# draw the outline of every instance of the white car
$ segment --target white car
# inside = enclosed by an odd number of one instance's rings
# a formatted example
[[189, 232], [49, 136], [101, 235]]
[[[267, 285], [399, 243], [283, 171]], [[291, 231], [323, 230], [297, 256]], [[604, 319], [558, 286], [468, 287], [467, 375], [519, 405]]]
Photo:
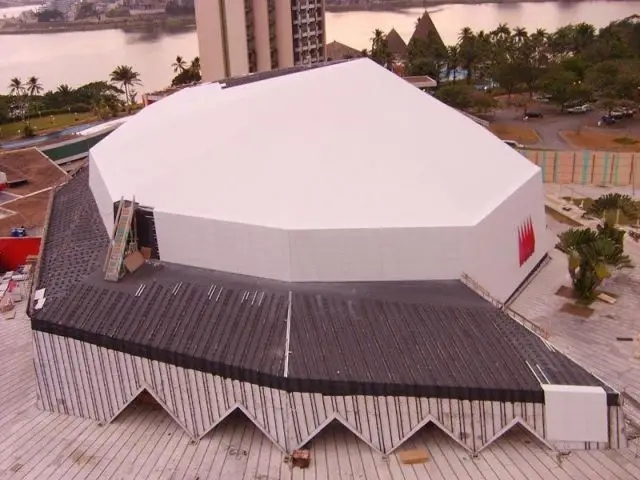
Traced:
[[568, 113], [585, 113], [591, 110], [593, 110], [592, 109], [591, 105], [587, 104], [583, 104], [585, 105], [576, 106], [576, 107], [569, 108], [565, 111]]

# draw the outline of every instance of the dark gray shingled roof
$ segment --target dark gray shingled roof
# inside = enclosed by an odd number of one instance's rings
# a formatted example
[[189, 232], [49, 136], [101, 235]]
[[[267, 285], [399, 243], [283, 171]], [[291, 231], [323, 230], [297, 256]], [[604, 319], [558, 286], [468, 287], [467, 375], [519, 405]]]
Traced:
[[[45, 242], [38, 288], [47, 288], [44, 308], [32, 311], [32, 328], [65, 336], [140, 356], [281, 389], [336, 394], [413, 395], [453, 398], [543, 402], [543, 390], [527, 365], [540, 366], [553, 384], [602, 385], [600, 381], [457, 281], [293, 284], [164, 263], [146, 265], [118, 283], [104, 282], [101, 267], [109, 240], [88, 185], [88, 173], [86, 167], [55, 194]], [[287, 316], [291, 297], [289, 375], [284, 377]], [[610, 403], [617, 403], [617, 395], [606, 386]]]
[[235, 77], [231, 77], [220, 81], [219, 83], [224, 84], [224, 88], [230, 88], [260, 81], [279, 77], [291, 74], [298, 73], [322, 67], [342, 63], [353, 59], [337, 59], [329, 61], [321, 62], [312, 64], [300, 65], [244, 75]]

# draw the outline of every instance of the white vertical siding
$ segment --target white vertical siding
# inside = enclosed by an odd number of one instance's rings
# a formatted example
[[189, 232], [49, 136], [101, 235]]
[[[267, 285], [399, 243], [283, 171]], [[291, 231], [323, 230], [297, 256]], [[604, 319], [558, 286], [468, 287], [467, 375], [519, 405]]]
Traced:
[[[334, 421], [341, 423], [371, 447], [387, 454], [419, 434], [422, 427], [432, 423], [470, 452], [479, 451], [520, 423], [535, 436], [545, 441], [544, 410], [542, 404], [510, 403], [434, 398], [364, 396], [328, 396], [311, 393], [289, 393], [158, 362], [43, 332], [33, 332], [33, 340], [38, 393], [42, 409], [82, 417], [87, 417], [107, 424], [116, 418], [141, 391], [147, 390], [183, 429], [194, 439], [201, 439], [234, 410], [240, 409], [255, 426], [284, 451], [290, 451], [308, 442]], [[623, 421], [619, 407], [609, 407], [609, 443], [580, 443], [568, 445], [571, 449], [592, 449], [624, 446]]]

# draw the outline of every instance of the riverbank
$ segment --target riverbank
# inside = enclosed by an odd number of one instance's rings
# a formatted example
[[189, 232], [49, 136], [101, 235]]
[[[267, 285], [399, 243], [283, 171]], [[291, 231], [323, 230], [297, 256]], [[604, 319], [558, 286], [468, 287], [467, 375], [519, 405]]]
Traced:
[[[428, 8], [449, 5], [471, 5], [494, 4], [545, 3], [587, 3], [592, 0], [385, 0], [385, 3], [374, 3], [370, 4], [364, 3], [340, 5], [326, 5], [326, 11], [336, 13], [347, 12], [370, 11], [396, 11], [423, 7]], [[624, 2], [627, 0], [606, 0], [612, 2]]]
[[163, 30], [171, 31], [176, 30], [181, 31], [195, 28], [195, 15], [171, 16], [164, 14], [157, 15], [139, 16], [116, 18], [105, 18], [99, 21], [50, 22], [44, 23], [30, 23], [16, 24], [6, 23], [4, 27], [0, 28], [0, 35], [13, 35], [36, 34], [89, 31], [119, 29], [132, 32], [136, 31]]

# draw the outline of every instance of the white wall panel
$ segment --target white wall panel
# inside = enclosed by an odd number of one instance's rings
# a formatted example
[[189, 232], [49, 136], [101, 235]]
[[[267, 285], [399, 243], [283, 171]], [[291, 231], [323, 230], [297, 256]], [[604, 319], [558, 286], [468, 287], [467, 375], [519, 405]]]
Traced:
[[285, 280], [289, 279], [289, 253], [287, 233], [281, 230], [221, 221], [192, 216], [178, 215], [155, 210], [154, 214], [160, 254], [163, 261], [242, 274]]
[[609, 442], [608, 411], [606, 393], [601, 387], [567, 386], [562, 385], [542, 385], [545, 397], [545, 414], [547, 438], [552, 441], [569, 442]]
[[109, 235], [112, 235], [114, 220], [113, 205], [114, 201], [119, 200], [119, 198], [114, 200], [111, 196], [104, 180], [100, 169], [96, 165], [96, 163], [90, 151], [89, 154], [89, 160], [90, 164], [89, 169], [89, 185], [92, 192], [102, 219]]
[[[517, 423], [521, 423], [534, 434], [542, 438], [546, 435], [541, 405], [517, 403], [466, 401], [438, 398], [359, 396], [327, 396], [315, 393], [292, 393], [222, 378], [216, 375], [157, 362], [43, 332], [33, 332], [34, 348], [38, 390], [42, 408], [61, 413], [87, 417], [103, 422], [112, 421], [142, 389], [147, 389], [178, 424], [196, 439], [205, 435], [235, 408], [240, 408], [255, 425], [284, 450], [289, 451], [305, 444], [319, 433], [335, 418], [374, 448], [389, 453], [417, 434], [422, 427], [431, 421], [468, 450], [477, 451], [485, 447]], [[620, 407], [607, 407], [603, 390], [596, 403], [594, 393], [581, 391], [566, 403], [568, 393], [578, 392], [570, 389], [558, 393], [559, 403], [551, 399], [552, 408], [569, 409], [575, 411], [562, 411], [562, 418], [555, 419], [556, 412], [545, 409], [547, 434], [552, 421], [562, 429], [568, 420], [571, 435], [560, 435], [575, 448], [602, 448], [622, 444], [624, 423], [619, 420]], [[593, 427], [575, 424], [598, 424], [595, 436]], [[607, 431], [609, 415], [614, 421]], [[570, 436], [581, 440], [572, 443]], [[601, 437], [603, 424], [605, 437]]]
[[[472, 229], [465, 239], [467, 243], [466, 247], [465, 272], [476, 281], [495, 298], [500, 301], [505, 301], [515, 290], [547, 252], [549, 245], [544, 207], [544, 193], [540, 175], [536, 174]], [[519, 250], [518, 229], [530, 217], [534, 226], [536, 242], [535, 252], [521, 267], [519, 263]]]
[[461, 227], [433, 228], [395, 229], [319, 230], [312, 231], [302, 230], [290, 231], [291, 265], [291, 281], [375, 281], [398, 280], [455, 279], [460, 277], [466, 255], [462, 247], [465, 236], [470, 233], [469, 229]]

